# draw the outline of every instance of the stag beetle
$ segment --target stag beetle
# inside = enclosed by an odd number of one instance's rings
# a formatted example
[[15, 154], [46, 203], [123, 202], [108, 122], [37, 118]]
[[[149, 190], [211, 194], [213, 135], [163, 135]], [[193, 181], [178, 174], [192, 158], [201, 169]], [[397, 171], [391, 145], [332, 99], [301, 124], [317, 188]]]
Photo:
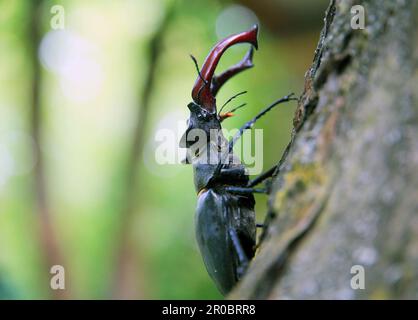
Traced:
[[[255, 254], [256, 236], [256, 227], [254, 207], [255, 203], [253, 193], [266, 193], [266, 189], [255, 189], [254, 187], [274, 174], [276, 167], [272, 168], [250, 182], [245, 166], [238, 161], [232, 152], [233, 146], [246, 129], [250, 129], [257, 120], [278, 104], [292, 100], [297, 100], [291, 94], [276, 101], [242, 126], [233, 138], [228, 143], [221, 132], [221, 122], [231, 116], [240, 106], [226, 113], [217, 112], [215, 96], [224, 83], [238, 73], [252, 67], [253, 48], [257, 49], [258, 45], [257, 40], [258, 26], [256, 25], [248, 31], [227, 37], [216, 44], [206, 58], [200, 71], [196, 59], [192, 56], [198, 75], [192, 90], [193, 102], [189, 103], [190, 116], [188, 120], [188, 126], [180, 141], [180, 147], [188, 149], [186, 163], [191, 163], [193, 167], [195, 188], [198, 195], [197, 206], [195, 218], [195, 229], [197, 242], [207, 270], [209, 274], [222, 294], [226, 295], [246, 271], [249, 262]], [[239, 43], [250, 43], [251, 47], [242, 61], [216, 76], [214, 75], [215, 69], [222, 55], [229, 47]], [[197, 143], [195, 139], [190, 139], [190, 134], [197, 129], [203, 131], [206, 137], [197, 147], [193, 148]], [[219, 131], [215, 138], [210, 134], [213, 130]], [[208, 162], [214, 155], [216, 161]], [[230, 98], [227, 103], [243, 92]]]

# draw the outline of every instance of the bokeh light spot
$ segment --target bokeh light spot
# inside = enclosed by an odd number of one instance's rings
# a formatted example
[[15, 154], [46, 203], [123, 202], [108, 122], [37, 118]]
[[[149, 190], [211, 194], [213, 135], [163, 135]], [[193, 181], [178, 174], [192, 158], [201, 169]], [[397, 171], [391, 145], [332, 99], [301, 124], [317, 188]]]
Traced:
[[65, 96], [70, 100], [77, 102], [85, 102], [90, 100], [97, 96], [102, 86], [103, 78], [103, 70], [99, 62], [99, 55], [98, 51], [93, 44], [74, 32], [63, 30], [58, 31], [49, 31], [42, 40], [39, 51], [39, 57], [42, 64], [45, 68], [59, 76], [61, 88]]
[[216, 23], [216, 33], [218, 38], [221, 39], [226, 37], [232, 34], [237, 33], [244, 31], [248, 29], [255, 24], [259, 24], [259, 20], [254, 12], [246, 7], [241, 5], [231, 5], [224, 9], [218, 16]]

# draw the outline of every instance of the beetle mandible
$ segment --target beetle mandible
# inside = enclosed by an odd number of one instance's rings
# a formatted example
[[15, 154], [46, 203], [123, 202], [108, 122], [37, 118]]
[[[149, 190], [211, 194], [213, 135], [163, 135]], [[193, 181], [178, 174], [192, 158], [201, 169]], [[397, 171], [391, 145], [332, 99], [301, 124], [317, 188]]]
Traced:
[[[245, 166], [239, 162], [232, 152], [234, 145], [246, 129], [250, 129], [258, 119], [280, 103], [298, 99], [291, 94], [276, 101], [242, 126], [234, 137], [228, 142], [222, 134], [221, 122], [231, 116], [235, 109], [225, 113], [217, 112], [216, 101], [216, 94], [225, 82], [240, 72], [252, 67], [253, 49], [258, 47], [257, 38], [258, 28], [256, 24], [248, 31], [230, 36], [220, 41], [215, 45], [206, 58], [200, 71], [195, 58], [191, 56], [195, 64], [198, 74], [192, 92], [193, 102], [189, 103], [190, 116], [188, 120], [188, 126], [180, 141], [180, 147], [187, 148], [187, 154], [186, 163], [191, 163], [193, 167], [195, 188], [198, 195], [195, 223], [196, 239], [207, 270], [209, 274], [222, 294], [226, 295], [245, 273], [249, 262], [255, 254], [256, 236], [256, 227], [254, 207], [255, 203], [253, 192], [266, 193], [266, 189], [255, 189], [254, 187], [274, 174], [276, 167], [272, 168], [253, 180], [249, 179]], [[249, 43], [251, 47], [242, 61], [218, 75], [214, 75], [216, 67], [223, 53], [230, 47], [239, 43]], [[191, 134], [197, 130], [204, 134], [204, 139], [196, 139], [197, 135]], [[217, 135], [211, 135], [212, 131], [216, 131]], [[227, 102], [231, 100], [243, 92], [232, 97]]]

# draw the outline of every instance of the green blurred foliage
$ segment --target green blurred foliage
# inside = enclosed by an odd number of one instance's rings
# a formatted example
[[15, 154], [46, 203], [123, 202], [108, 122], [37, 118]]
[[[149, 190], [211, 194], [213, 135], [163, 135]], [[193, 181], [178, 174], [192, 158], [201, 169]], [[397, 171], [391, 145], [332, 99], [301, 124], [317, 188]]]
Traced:
[[[174, 14], [164, 38], [146, 126], [144, 153], [136, 172], [126, 172], [127, 159], [132, 141], [140, 95], [149, 65], [146, 49], [170, 2], [147, 0], [99, 1], [64, 0], [48, 1], [42, 3], [41, 18], [43, 29], [43, 41], [54, 32], [50, 27], [51, 7], [59, 3], [65, 10], [65, 30], [73, 41], [60, 55], [67, 59], [77, 61], [77, 54], [87, 55], [94, 77], [86, 79], [81, 68], [90, 66], [75, 64], [67, 77], [43, 65], [41, 90], [43, 152], [49, 204], [51, 208], [53, 227], [66, 262], [66, 283], [72, 298], [98, 299], [111, 297], [118, 249], [116, 245], [126, 190], [126, 175], [134, 175], [138, 182], [134, 219], [130, 222], [129, 237], [136, 255], [130, 277], [140, 292], [132, 298], [183, 299], [206, 299], [221, 298], [206, 272], [194, 239], [194, 209], [196, 200], [191, 167], [182, 165], [157, 165], [154, 160], [155, 136], [157, 128], [174, 127], [188, 116], [186, 105], [190, 100], [190, 91], [197, 74], [188, 54], [193, 53], [201, 63], [217, 38], [215, 24], [220, 13], [232, 3], [228, 1], [176, 1]], [[34, 184], [32, 143], [30, 129], [31, 70], [28, 46], [27, 24], [32, 13], [27, 0], [4, 1], [0, 2], [0, 133], [0, 298], [50, 298], [48, 270], [41, 253], [37, 224], [39, 217], [34, 204]], [[303, 90], [303, 76], [311, 61], [320, 26], [315, 24], [309, 30], [284, 38], [272, 33], [263, 23], [263, 17], [259, 16], [261, 31], [259, 40], [260, 48], [255, 54], [255, 68], [238, 76], [224, 87], [216, 100], [222, 102], [238, 91], [249, 90], [241, 99], [249, 104], [225, 125], [228, 129], [238, 127], [258, 111], [276, 99], [292, 91], [299, 93]], [[277, 162], [290, 137], [294, 104], [279, 108], [257, 123], [257, 128], [264, 128], [264, 169], [268, 168]], [[242, 46], [227, 51], [218, 69], [223, 70], [242, 58], [248, 46]], [[257, 196], [257, 213], [260, 221], [266, 211], [266, 197]]]

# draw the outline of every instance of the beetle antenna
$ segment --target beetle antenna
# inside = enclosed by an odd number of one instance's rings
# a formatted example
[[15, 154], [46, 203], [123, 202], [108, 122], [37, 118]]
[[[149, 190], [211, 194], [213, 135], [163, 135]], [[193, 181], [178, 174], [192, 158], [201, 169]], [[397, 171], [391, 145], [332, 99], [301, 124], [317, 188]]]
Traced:
[[190, 56], [193, 61], [198, 74], [201, 80], [206, 84], [207, 84], [207, 82], [203, 77], [200, 71], [197, 60], [196, 59], [191, 53]]
[[229, 103], [234, 99], [239, 96], [244, 94], [248, 92], [247, 91], [244, 91], [240, 92], [229, 98], [222, 106], [219, 112], [218, 113], [219, 116], [225, 106]]
[[199, 89], [198, 94], [198, 101], [200, 100], [200, 96], [203, 89], [207, 86], [208, 82], [208, 81], [204, 79], [200, 71], [197, 60], [196, 59], [191, 53], [190, 56], [193, 61], [198, 74], [200, 78], [204, 83], [204, 85]]
[[230, 117], [234, 115], [233, 112], [241, 108], [242, 107], [243, 107], [248, 104], [246, 103], [244, 103], [240, 105], [225, 113], [219, 113], [219, 115], [218, 116], [221, 121], [225, 120], [225, 119]]
[[232, 113], [241, 108], [247, 105], [247, 103], [244, 103], [234, 108], [229, 111], [228, 112], [228, 113]]

